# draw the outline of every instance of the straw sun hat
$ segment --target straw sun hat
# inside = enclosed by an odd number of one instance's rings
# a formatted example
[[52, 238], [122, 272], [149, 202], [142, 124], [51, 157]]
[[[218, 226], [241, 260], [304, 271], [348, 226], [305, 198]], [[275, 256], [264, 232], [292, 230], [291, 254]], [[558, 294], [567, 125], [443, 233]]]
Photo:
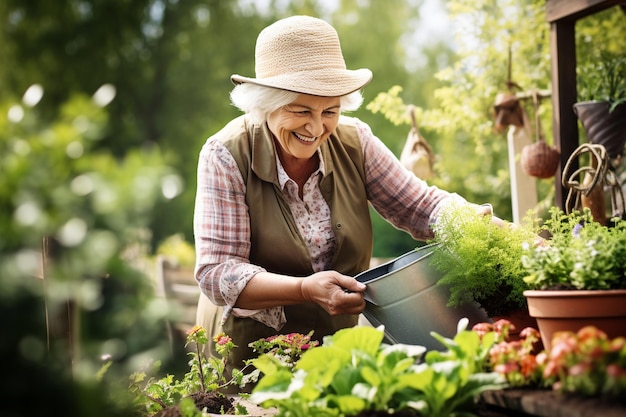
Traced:
[[293, 16], [278, 21], [262, 30], [257, 39], [255, 53], [255, 68], [256, 78], [250, 78], [235, 74], [231, 76], [232, 83], [238, 84], [246, 82], [301, 93], [319, 96], [333, 97], [346, 95], [362, 88], [373, 78], [370, 69], [347, 70], [337, 33], [333, 27], [323, 20], [307, 16]]

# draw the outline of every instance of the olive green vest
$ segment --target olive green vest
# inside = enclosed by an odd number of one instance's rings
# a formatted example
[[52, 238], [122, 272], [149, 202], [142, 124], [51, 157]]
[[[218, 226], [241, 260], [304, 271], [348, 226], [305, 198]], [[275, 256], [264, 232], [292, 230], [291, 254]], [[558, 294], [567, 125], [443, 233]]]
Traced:
[[[280, 188], [278, 180], [273, 136], [266, 125], [253, 125], [246, 116], [240, 116], [215, 135], [233, 155], [246, 185], [246, 201], [249, 207], [251, 236], [250, 262], [263, 267], [270, 272], [303, 277], [313, 274], [310, 255]], [[369, 267], [372, 248], [372, 228], [365, 186], [365, 179], [362, 149], [355, 127], [341, 122], [336, 130], [320, 148], [326, 171], [320, 182], [320, 190], [329, 207], [337, 245], [331, 268], [347, 275], [353, 276]], [[314, 329], [314, 339], [321, 342], [323, 337], [342, 328], [354, 326], [359, 316], [351, 315], [331, 316], [315, 303], [284, 306], [287, 322], [279, 332], [253, 319], [230, 316], [223, 328], [238, 347], [233, 352], [233, 366], [242, 368], [242, 360], [253, 357], [253, 353], [248, 344], [263, 337], [294, 332], [306, 333]]]

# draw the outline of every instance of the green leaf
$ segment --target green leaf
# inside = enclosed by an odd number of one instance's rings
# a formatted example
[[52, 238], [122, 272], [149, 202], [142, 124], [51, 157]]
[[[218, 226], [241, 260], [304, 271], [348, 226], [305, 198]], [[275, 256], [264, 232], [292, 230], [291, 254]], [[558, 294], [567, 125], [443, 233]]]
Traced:
[[363, 352], [373, 357], [375, 356], [384, 338], [384, 332], [381, 330], [367, 326], [361, 326], [357, 327], [340, 330], [334, 334], [330, 340], [330, 345], [348, 351], [355, 349]]
[[364, 380], [368, 383], [373, 386], [379, 386], [381, 383], [381, 378], [378, 373], [377, 370], [375, 370], [369, 367], [363, 367], [360, 372]]
[[360, 412], [366, 409], [367, 402], [362, 399], [352, 395], [333, 395], [328, 397], [328, 401], [329, 405], [335, 405], [341, 412], [344, 415], [350, 416], [351, 415], [356, 415]]

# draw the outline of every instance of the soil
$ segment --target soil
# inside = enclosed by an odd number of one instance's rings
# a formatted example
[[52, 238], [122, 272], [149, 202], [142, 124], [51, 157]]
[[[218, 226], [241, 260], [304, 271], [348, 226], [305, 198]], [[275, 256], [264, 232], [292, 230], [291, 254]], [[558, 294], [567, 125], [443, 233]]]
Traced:
[[398, 417], [417, 417], [418, 415], [416, 411], [410, 410], [400, 410], [391, 414], [387, 411], [365, 411], [358, 414], [352, 417], [391, 417], [389, 416]]
[[[231, 400], [221, 395], [213, 393], [195, 393], [190, 396], [195, 402], [197, 408], [200, 410], [206, 409], [207, 412], [217, 414], [221, 414], [223, 409], [225, 414], [234, 410], [233, 405]], [[168, 406], [154, 415], [154, 417], [182, 417], [182, 414], [178, 406]]]

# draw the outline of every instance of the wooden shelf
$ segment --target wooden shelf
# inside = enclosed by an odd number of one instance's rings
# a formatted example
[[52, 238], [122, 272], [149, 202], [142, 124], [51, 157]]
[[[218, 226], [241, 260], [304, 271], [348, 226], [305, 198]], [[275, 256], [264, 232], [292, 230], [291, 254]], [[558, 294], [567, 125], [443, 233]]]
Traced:
[[500, 416], [541, 417], [624, 417], [626, 413], [626, 403], [617, 403], [595, 398], [587, 398], [562, 394], [551, 390], [510, 389], [483, 392], [480, 397], [480, 403], [486, 415]]

